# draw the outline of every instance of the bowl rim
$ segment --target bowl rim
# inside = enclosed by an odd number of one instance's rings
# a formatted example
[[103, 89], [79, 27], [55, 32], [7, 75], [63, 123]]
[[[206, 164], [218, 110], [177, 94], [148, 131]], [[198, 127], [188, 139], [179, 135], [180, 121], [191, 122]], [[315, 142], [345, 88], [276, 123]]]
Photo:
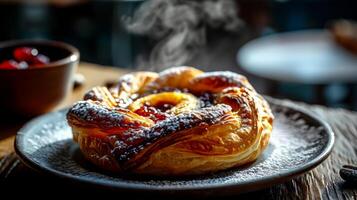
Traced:
[[13, 71], [44, 70], [48, 68], [59, 67], [72, 62], [78, 62], [80, 58], [80, 54], [78, 49], [75, 47], [67, 43], [55, 40], [41, 39], [20, 39], [18, 40], [12, 40], [1, 42], [0, 43], [0, 49], [3, 48], [14, 46], [22, 45], [26, 46], [37, 45], [35, 44], [45, 45], [66, 50], [71, 53], [70, 54], [70, 55], [63, 58], [47, 64], [46, 63], [44, 67], [37, 68], [17, 69], [0, 69], [0, 72], [5, 71]]

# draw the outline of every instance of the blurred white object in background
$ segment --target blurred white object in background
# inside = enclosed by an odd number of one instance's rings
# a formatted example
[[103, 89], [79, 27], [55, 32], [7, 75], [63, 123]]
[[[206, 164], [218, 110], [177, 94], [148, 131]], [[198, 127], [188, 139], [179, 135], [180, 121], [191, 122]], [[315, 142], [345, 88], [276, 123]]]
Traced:
[[271, 80], [282, 82], [287, 82], [309, 84], [349, 83], [357, 83], [357, 57], [335, 43], [332, 37], [328, 31], [320, 30], [307, 30], [305, 31], [299, 31], [276, 34], [256, 39], [245, 44], [240, 50], [237, 56], [237, 60], [240, 66], [246, 71], [251, 74]]

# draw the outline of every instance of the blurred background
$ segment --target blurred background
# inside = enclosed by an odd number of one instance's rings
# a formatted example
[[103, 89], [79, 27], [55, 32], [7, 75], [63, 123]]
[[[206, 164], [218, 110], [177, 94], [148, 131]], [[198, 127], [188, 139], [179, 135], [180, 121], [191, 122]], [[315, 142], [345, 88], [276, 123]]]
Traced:
[[340, 107], [357, 110], [357, 63], [356, 59], [357, 31], [355, 23], [357, 19], [357, 1], [337, 0], [223, 0], [219, 1], [209, 0], [205, 1], [183, 0], [126, 0], [118, 1], [65, 0], [31, 1], [17, 0], [0, 0], [0, 41], [36, 38], [64, 41], [77, 47], [81, 54], [81, 61], [136, 70], [149, 70], [160, 71], [170, 66], [189, 65], [205, 70], [231, 70], [246, 75], [259, 92], [276, 97], [285, 98], [335, 107]]

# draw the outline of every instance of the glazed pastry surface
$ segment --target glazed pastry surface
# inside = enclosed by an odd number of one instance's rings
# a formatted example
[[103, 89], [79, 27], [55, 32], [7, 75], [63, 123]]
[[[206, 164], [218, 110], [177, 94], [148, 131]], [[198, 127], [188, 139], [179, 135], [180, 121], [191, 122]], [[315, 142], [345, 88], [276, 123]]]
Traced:
[[253, 162], [267, 146], [272, 129], [273, 116], [267, 102], [257, 93], [244, 76], [231, 72], [204, 72], [191, 67], [174, 67], [160, 73], [146, 72], [138, 72], [125, 75], [121, 77], [116, 85], [110, 88], [102, 87], [96, 87], [86, 93], [83, 100], [74, 104], [67, 114], [67, 120], [73, 131], [73, 138], [79, 145], [82, 152], [87, 159], [102, 169], [114, 172], [159, 175], [188, 175], [209, 173], [234, 167]]

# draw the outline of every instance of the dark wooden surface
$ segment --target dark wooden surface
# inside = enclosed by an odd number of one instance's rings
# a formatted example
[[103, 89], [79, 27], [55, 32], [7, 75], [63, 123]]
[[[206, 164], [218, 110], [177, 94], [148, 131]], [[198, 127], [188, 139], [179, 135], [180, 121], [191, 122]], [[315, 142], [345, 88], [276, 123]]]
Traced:
[[[226, 198], [227, 199], [357, 199], [357, 185], [346, 183], [339, 177], [339, 169], [346, 164], [357, 164], [357, 113], [342, 109], [333, 109], [321, 106], [309, 105], [302, 103], [295, 103], [304, 108], [314, 112], [329, 123], [336, 135], [336, 139], [334, 148], [330, 156], [320, 165], [311, 171], [287, 182], [262, 190], [254, 192]], [[28, 196], [32, 194], [38, 196], [41, 191], [53, 192], [60, 196], [64, 196], [70, 193], [96, 195], [110, 194], [119, 195], [114, 192], [101, 189], [93, 189], [89, 186], [78, 185], [67, 180], [63, 180], [36, 172], [21, 164], [13, 152], [13, 143], [16, 132], [22, 125], [25, 121], [9, 122], [0, 124], [0, 168], [1, 190], [0, 195], [17, 192], [24, 194], [25, 190], [29, 191]], [[101, 85], [107, 80], [111, 80], [116, 78], [126, 71], [110, 68], [101, 68], [88, 64], [81, 63], [79, 71], [85, 75], [87, 79], [85, 86], [75, 91], [58, 109], [69, 105], [82, 97], [83, 93], [89, 88], [95, 85]]]

